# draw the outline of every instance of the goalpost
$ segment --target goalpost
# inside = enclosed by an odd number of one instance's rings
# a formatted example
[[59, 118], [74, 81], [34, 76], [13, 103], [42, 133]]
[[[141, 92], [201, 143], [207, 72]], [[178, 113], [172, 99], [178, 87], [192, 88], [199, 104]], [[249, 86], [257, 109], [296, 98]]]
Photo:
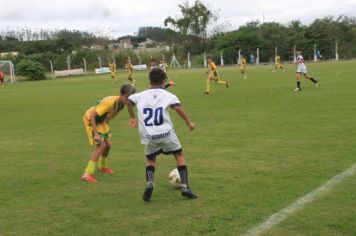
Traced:
[[12, 83], [16, 82], [16, 79], [14, 70], [14, 66], [12, 62], [8, 60], [6, 61], [1, 61], [0, 59], [0, 70], [2, 70], [4, 72], [5, 76], [5, 82], [9, 80], [10, 80], [11, 84]]

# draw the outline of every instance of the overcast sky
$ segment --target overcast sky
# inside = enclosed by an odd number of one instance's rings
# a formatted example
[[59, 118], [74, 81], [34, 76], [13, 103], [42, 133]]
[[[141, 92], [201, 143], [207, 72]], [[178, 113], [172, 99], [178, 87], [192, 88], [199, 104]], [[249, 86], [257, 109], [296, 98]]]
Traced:
[[[105, 32], [112, 31], [112, 36], [121, 36], [135, 33], [140, 26], [156, 26], [163, 27], [163, 22], [166, 17], [170, 16], [174, 17], [180, 15], [178, 4], [183, 2], [183, 0], [152, 0], [148, 1], [140, 0], [1, 0], [2, 6], [0, 17], [0, 31], [8, 28], [13, 29], [20, 29], [24, 27], [35, 29], [41, 28], [44, 29], [69, 29], [86, 30], [92, 32], [96, 32], [100, 31]], [[262, 22], [267, 22], [274, 21], [282, 23], [287, 23], [293, 20], [299, 20], [304, 24], [309, 24], [315, 19], [329, 15], [334, 16], [344, 15], [356, 17], [356, 0], [286, 0], [282, 1], [272, 0], [252, 0], [247, 1], [229, 0], [203, 0], [210, 8], [218, 13], [220, 23], [225, 22], [229, 22], [229, 30], [237, 29], [240, 26], [251, 20], [259, 20]], [[195, 1], [190, 0], [191, 3]]]

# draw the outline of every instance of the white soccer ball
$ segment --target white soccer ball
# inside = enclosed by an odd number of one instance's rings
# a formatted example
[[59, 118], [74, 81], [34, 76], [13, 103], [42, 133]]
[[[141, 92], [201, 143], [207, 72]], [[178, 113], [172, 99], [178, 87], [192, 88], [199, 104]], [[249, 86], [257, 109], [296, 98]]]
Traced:
[[169, 176], [169, 180], [170, 184], [177, 188], [180, 188], [181, 186], [181, 181], [179, 173], [177, 169], [178, 168], [174, 169], [170, 172]]

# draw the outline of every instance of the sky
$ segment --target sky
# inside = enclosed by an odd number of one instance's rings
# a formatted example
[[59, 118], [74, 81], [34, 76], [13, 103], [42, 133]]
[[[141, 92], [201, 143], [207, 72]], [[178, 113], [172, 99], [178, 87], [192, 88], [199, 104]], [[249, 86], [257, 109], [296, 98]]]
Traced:
[[[112, 38], [130, 34], [131, 35], [138, 31], [138, 28], [144, 26], [151, 26], [164, 27], [164, 19], [169, 16], [174, 18], [181, 16], [178, 5], [185, 0], [152, 0], [148, 1], [140, 0], [0, 0], [3, 2], [0, 17], [0, 32], [9, 29], [14, 30], [23, 28], [56, 30], [59, 29], [82, 30], [104, 35]], [[224, 25], [226, 30], [234, 30], [252, 20], [258, 20], [261, 22], [269, 22], [273, 21], [285, 24], [293, 20], [299, 20], [304, 24], [310, 24], [314, 19], [329, 16], [335, 16], [344, 15], [356, 17], [356, 0], [286, 0], [282, 1], [272, 0], [255, 0], [249, 1], [227, 0], [202, 0], [207, 6], [217, 14], [219, 21], [210, 26], [211, 30], [217, 25]], [[189, 0], [192, 4], [194, 0]]]

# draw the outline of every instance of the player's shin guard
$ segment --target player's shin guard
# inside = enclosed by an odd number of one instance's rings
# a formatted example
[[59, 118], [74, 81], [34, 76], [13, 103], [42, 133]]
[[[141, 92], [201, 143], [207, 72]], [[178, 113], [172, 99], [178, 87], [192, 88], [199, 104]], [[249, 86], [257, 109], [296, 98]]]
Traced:
[[297, 82], [297, 88], [301, 88], [301, 83], [298, 79]]
[[313, 83], [317, 83], [319, 81], [315, 80], [312, 76], [310, 79]]
[[154, 181], [154, 177], [155, 167], [154, 166], [146, 166], [146, 178], [147, 184], [152, 183], [152, 185]]
[[207, 79], [206, 86], [206, 92], [207, 94], [210, 93], [210, 86], [211, 82], [210, 79]]
[[181, 186], [187, 188], [188, 188], [188, 173], [187, 166], [185, 165], [181, 166], [177, 166], [178, 171], [181, 179]]
[[94, 174], [96, 167], [97, 162], [95, 161], [89, 160], [88, 164], [84, 172], [87, 174], [91, 174], [90, 175]]

